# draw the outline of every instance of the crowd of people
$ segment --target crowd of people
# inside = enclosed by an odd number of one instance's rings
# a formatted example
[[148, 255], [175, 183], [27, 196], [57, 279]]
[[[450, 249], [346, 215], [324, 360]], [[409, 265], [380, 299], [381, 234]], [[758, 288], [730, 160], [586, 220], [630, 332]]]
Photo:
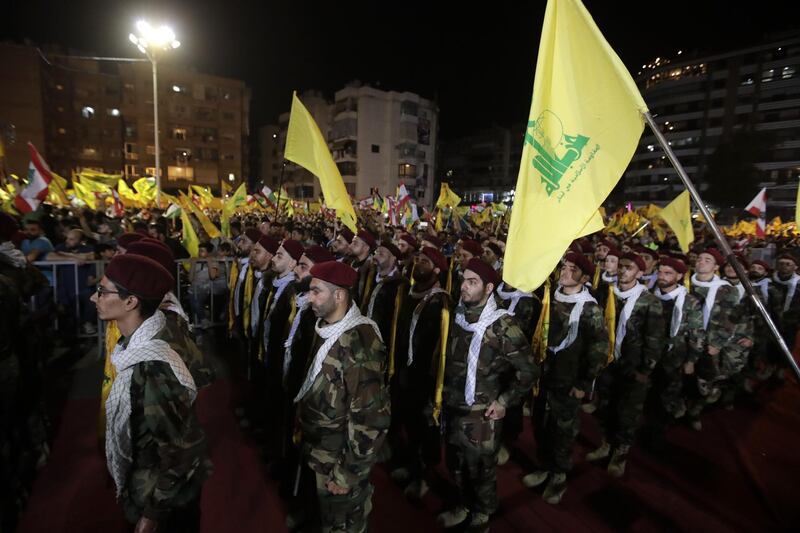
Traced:
[[[663, 447], [669, 426], [682, 423], [702, 432], [703, 411], [712, 408], [734, 409], [737, 397], [777, 385], [790, 375], [784, 357], [728, 261], [702, 228], [689, 254], [682, 254], [674, 235], [659, 243], [647, 230], [630, 237], [596, 234], [574, 241], [543, 287], [529, 294], [502, 282], [506, 224], [497, 220], [468, 229], [435, 231], [432, 224], [390, 227], [379, 213], [362, 211], [357, 233], [322, 214], [287, 217], [263, 213], [244, 214], [230, 223], [230, 237], [211, 239], [202, 230], [198, 257], [193, 259], [179, 241], [180, 223], [158, 211], [130, 212], [122, 220], [99, 213], [44, 209], [22, 219], [0, 214], [0, 304], [5, 311], [0, 336], [3, 489], [4, 521], [17, 512], [36, 469], [46, 460], [47, 436], [41, 389], [41, 357], [53, 348], [46, 332], [57, 315], [60, 330], [103, 335], [106, 359], [101, 414], [108, 468], [126, 516], [141, 531], [194, 531], [198, 528], [200, 488], [212, 472], [204, 433], [195, 413], [195, 397], [216, 378], [195, 336], [211, 332], [226, 344], [225, 356], [248, 386], [235, 416], [258, 445], [268, 471], [279, 481], [288, 506], [287, 528], [299, 531], [365, 531], [372, 506], [371, 468], [380, 461], [410, 499], [421, 499], [430, 489], [430, 478], [443, 460], [457, 490], [437, 519], [445, 529], [465, 522], [470, 531], [487, 531], [498, 505], [496, 473], [529, 420], [536, 440], [537, 468], [520, 481], [531, 489], [542, 487], [542, 499], [557, 506], [568, 488], [582, 411], [598, 417], [603, 439], [583, 460], [604, 465], [610, 476], [624, 477], [631, 446]], [[789, 238], [774, 237], [769, 244], [776, 257], [731, 241], [762, 301], [789, 347], [794, 345], [800, 314], [798, 258]], [[106, 326], [95, 332], [98, 317]]]

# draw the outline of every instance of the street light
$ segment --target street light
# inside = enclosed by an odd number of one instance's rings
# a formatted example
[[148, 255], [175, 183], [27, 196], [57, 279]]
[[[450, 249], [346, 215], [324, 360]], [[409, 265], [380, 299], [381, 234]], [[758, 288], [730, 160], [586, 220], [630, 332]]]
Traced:
[[173, 30], [166, 25], [162, 25], [158, 28], [151, 26], [147, 21], [141, 20], [136, 23], [137, 34], [129, 33], [129, 40], [151, 61], [153, 76], [154, 133], [155, 139], [156, 193], [156, 203], [160, 208], [161, 184], [161, 176], [159, 134], [157, 82], [157, 61], [160, 55], [168, 50], [179, 48], [180, 42], [175, 37]]

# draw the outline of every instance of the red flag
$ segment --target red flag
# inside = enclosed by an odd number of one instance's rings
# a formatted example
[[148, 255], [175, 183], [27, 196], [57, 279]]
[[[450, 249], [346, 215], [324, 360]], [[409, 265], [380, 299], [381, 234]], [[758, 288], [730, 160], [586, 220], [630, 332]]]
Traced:
[[48, 165], [42, 158], [34, 146], [29, 141], [28, 146], [31, 158], [28, 173], [28, 185], [19, 193], [15, 199], [15, 207], [22, 213], [27, 213], [36, 210], [40, 204], [48, 196], [49, 185], [53, 178]]

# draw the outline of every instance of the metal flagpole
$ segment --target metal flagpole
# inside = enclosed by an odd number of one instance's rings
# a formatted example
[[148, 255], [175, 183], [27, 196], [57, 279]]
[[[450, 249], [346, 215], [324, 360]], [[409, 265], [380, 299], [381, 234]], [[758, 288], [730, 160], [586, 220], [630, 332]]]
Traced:
[[276, 223], [280, 215], [281, 206], [280, 205], [281, 196], [281, 192], [283, 185], [284, 175], [286, 164], [286, 160], [284, 160], [281, 168], [281, 172], [280, 176], [277, 196], [276, 215]]
[[642, 113], [648, 124], [655, 135], [659, 143], [705, 218], [727, 260], [734, 268], [740, 281], [743, 285], [751, 300], [762, 316], [768, 326], [799, 381], [800, 381], [800, 368], [794, 359], [789, 348], [780, 334], [775, 324], [757, 295], [745, 271], [734, 254], [727, 241], [720, 232], [719, 228], [703, 202], [698, 192], [649, 112]]

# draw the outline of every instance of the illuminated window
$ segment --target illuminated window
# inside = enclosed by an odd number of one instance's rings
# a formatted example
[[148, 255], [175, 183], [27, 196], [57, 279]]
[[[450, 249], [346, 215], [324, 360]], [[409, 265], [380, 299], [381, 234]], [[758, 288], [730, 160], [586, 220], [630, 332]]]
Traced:
[[94, 108], [89, 106], [84, 106], [81, 111], [82, 117], [88, 119], [92, 118], [94, 116], [95, 112]]

